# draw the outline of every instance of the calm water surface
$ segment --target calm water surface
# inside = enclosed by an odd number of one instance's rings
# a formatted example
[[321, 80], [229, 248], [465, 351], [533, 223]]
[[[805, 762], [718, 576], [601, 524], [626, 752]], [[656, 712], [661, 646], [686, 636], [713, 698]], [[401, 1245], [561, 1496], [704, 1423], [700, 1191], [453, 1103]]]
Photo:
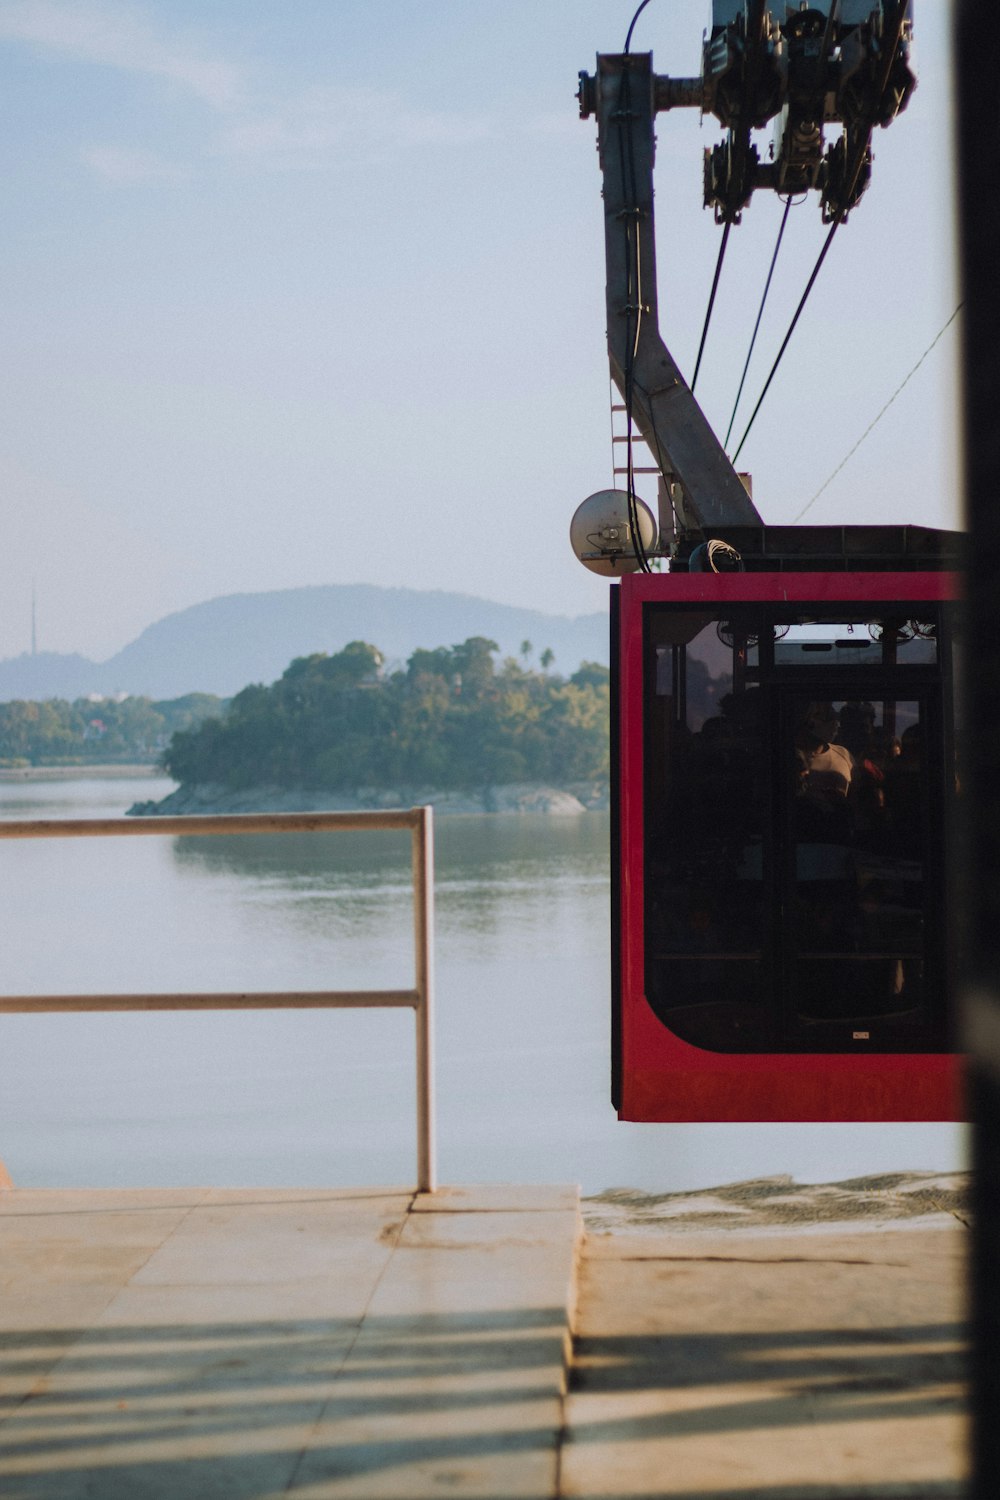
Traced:
[[[437, 1084], [440, 1175], [443, 1181], [573, 1181], [591, 1192], [618, 1185], [668, 1191], [781, 1172], [811, 1182], [903, 1169], [953, 1170], [964, 1165], [965, 1132], [955, 1126], [643, 1126], [618, 1123], [608, 1101], [608, 819], [593, 813], [579, 818], [496, 816], [437, 819]], [[409, 1012], [355, 1012], [0, 1016], [0, 1153], [18, 1186], [403, 1184], [413, 1180], [415, 1158], [413, 1024]], [[207, 839], [76, 840], [0, 844], [0, 902], [5, 916], [1, 987], [8, 993], [393, 987], [413, 983], [408, 835], [380, 834]], [[164, 795], [170, 782], [81, 780], [0, 784], [0, 818], [119, 815], [132, 800]]]

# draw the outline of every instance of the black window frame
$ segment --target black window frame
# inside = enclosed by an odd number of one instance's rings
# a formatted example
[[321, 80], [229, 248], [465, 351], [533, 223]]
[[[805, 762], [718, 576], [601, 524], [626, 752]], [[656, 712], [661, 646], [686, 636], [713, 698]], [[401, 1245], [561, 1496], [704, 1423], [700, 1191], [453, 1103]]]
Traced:
[[[766, 725], [767, 813], [762, 848], [763, 870], [760, 986], [767, 1012], [766, 1024], [757, 1027], [750, 1045], [709, 1045], [677, 1023], [677, 1011], [656, 998], [651, 949], [651, 889], [644, 891], [646, 997], [660, 1020], [685, 1040], [710, 1052], [884, 1052], [937, 1053], [955, 1048], [948, 1000], [950, 956], [945, 874], [950, 857], [954, 784], [954, 711], [951, 648], [954, 607], [937, 601], [824, 601], [738, 603], [650, 601], [643, 605], [644, 699], [644, 869], [651, 880], [653, 817], [662, 817], [666, 790], [656, 787], [655, 747], [659, 731], [656, 680], [657, 619], [681, 614], [731, 622], [757, 636], [756, 665], [747, 667], [746, 683], [757, 688]], [[844, 1020], [801, 1025], [791, 997], [789, 937], [782, 911], [792, 889], [788, 861], [794, 858], [790, 804], [779, 753], [791, 701], [810, 696], [835, 702], [843, 699], [920, 701], [925, 724], [926, 759], [923, 777], [927, 820], [924, 884], [924, 954], [928, 1012], [923, 1022], [896, 1023], [890, 1018], [870, 1031], [858, 1033]], [[776, 663], [773, 648], [775, 627], [804, 618], [821, 623], [865, 623], [885, 617], [933, 621], [938, 645], [936, 661], [893, 662], [891, 647], [884, 647], [882, 663], [812, 665]]]

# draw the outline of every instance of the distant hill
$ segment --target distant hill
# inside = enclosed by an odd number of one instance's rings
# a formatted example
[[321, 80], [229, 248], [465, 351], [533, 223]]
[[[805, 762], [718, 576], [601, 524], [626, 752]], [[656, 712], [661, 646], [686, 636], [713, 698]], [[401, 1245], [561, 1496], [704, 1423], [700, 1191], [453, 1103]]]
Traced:
[[15, 658], [0, 660], [0, 701], [62, 698], [72, 700], [92, 692], [111, 692], [99, 686], [104, 667], [78, 654], [64, 654], [44, 652], [33, 655], [27, 653]]
[[76, 654], [40, 653], [0, 661], [0, 702], [15, 699], [76, 698], [91, 693], [126, 692], [164, 700], [197, 691], [229, 697], [249, 683], [274, 682], [292, 658], [320, 651], [337, 652], [355, 638], [377, 644], [390, 659], [404, 660], [416, 649], [455, 645], [476, 634], [496, 640], [502, 656], [519, 656], [522, 641], [531, 640], [536, 656], [548, 647], [555, 655], [553, 670], [568, 676], [585, 660], [608, 663], [608, 622], [604, 613], [569, 618], [441, 591], [423, 591], [367, 585], [330, 585], [220, 597], [164, 617], [109, 660], [99, 664]]

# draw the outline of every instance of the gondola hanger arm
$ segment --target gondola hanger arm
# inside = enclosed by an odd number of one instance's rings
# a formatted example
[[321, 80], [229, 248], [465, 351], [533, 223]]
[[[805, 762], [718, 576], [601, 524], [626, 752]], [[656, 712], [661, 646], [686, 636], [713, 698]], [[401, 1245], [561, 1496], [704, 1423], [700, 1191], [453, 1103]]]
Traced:
[[701, 81], [656, 78], [648, 54], [598, 55], [596, 76], [581, 75], [580, 100], [582, 116], [596, 115], [603, 184], [607, 280], [606, 295], [608, 355], [612, 378], [664, 477], [682, 490], [681, 519], [685, 527], [762, 526], [762, 519], [660, 333], [658, 321], [653, 194], [654, 120], [658, 108], [701, 104]]

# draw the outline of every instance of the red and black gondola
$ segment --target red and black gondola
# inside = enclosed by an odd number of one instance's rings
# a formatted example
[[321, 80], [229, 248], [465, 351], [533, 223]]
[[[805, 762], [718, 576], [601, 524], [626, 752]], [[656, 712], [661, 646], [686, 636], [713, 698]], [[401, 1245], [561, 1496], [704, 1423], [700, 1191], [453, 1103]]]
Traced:
[[[952, 691], [960, 537], [918, 528], [798, 528], [783, 530], [793, 555], [748, 556], [746, 572], [632, 573], [614, 587], [613, 1098], [621, 1119], [654, 1121], [955, 1120], [963, 1117], [950, 998], [955, 924], [947, 913], [947, 874], [958, 786]], [[755, 538], [780, 551], [780, 536], [772, 527]]]
[[[623, 417], [626, 491], [598, 491], [578, 508], [570, 535], [584, 565], [622, 580], [612, 588], [612, 798], [613, 1100], [623, 1119], [658, 1121], [925, 1121], [963, 1118], [952, 1002], [957, 921], [947, 908], [954, 808], [960, 791], [953, 696], [961, 537], [917, 526], [766, 526], [735, 463], [836, 230], [856, 208], [869, 178], [871, 132], [903, 111], [915, 83], [909, 64], [912, 16], [907, 4], [774, 6], [715, 0], [699, 78], [655, 74], [651, 54], [601, 54], [594, 75], [580, 74], [580, 115], [596, 119], [603, 187], [608, 358]], [[819, 193], [829, 234], [732, 463], [699, 406], [689, 385], [659, 333], [653, 171], [657, 115], [688, 106], [717, 116], [728, 138], [706, 157], [705, 203], [724, 227], [716, 270], [717, 282], [729, 234], [758, 190]], [[657, 474], [657, 519], [634, 493], [637, 472]], [[765, 161], [751, 137], [773, 119], [776, 143]], [[636, 466], [632, 445], [642, 440], [654, 462]]]

